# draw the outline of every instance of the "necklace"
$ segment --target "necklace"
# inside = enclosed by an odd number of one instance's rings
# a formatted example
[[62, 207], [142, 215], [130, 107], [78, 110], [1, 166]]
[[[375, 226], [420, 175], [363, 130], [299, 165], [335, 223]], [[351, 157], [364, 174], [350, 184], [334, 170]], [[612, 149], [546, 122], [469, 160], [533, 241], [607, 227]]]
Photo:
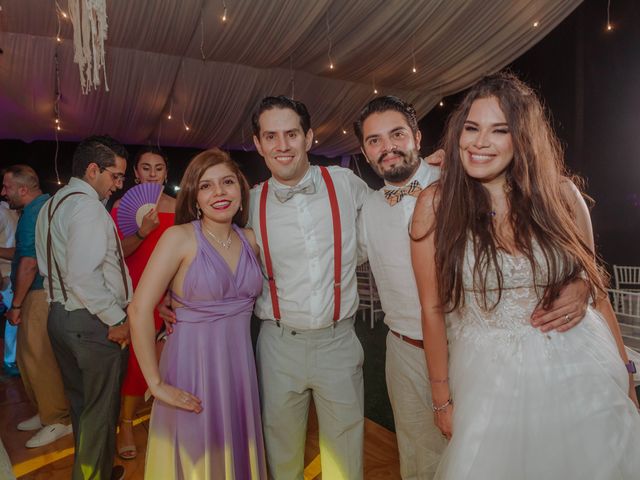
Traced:
[[224, 241], [219, 240], [215, 235], [202, 224], [202, 227], [208, 235], [212, 237], [213, 240], [221, 246], [226, 249], [229, 249], [232, 243], [231, 232], [230, 230], [228, 238]]

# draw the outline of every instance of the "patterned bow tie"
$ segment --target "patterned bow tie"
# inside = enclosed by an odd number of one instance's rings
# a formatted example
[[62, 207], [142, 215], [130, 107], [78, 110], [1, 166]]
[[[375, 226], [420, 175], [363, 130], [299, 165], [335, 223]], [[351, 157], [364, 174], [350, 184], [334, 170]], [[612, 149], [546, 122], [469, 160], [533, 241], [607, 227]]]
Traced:
[[316, 187], [312, 179], [310, 179], [294, 187], [283, 189], [278, 190], [274, 188], [274, 193], [276, 197], [279, 201], [283, 203], [291, 199], [295, 195], [300, 193], [305, 194], [314, 194], [316, 191]]
[[409, 195], [417, 198], [422, 190], [422, 188], [416, 179], [409, 184], [403, 187], [395, 189], [384, 189], [384, 194], [385, 198], [390, 205], [393, 206], [400, 202], [404, 197], [404, 196]]

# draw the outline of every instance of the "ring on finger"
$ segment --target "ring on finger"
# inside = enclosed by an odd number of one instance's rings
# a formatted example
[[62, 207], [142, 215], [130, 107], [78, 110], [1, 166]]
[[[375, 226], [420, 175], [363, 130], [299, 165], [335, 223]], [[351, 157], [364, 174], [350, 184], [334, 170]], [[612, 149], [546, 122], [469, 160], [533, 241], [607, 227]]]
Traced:
[[565, 321], [566, 319], [565, 323], [569, 323], [571, 319], [571, 316], [568, 314], [565, 315]]

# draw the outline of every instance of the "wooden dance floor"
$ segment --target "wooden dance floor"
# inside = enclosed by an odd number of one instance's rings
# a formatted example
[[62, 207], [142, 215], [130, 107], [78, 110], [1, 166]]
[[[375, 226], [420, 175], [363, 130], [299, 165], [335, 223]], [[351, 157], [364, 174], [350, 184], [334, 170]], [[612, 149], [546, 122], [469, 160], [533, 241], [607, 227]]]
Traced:
[[[73, 454], [73, 444], [71, 435], [58, 440], [52, 444], [34, 449], [28, 449], [23, 445], [36, 432], [20, 432], [15, 427], [19, 422], [32, 416], [35, 412], [27, 400], [20, 379], [3, 377], [0, 380], [0, 436], [11, 460], [16, 477], [23, 479], [52, 480], [66, 480], [70, 478]], [[395, 434], [365, 418], [364, 476], [367, 480], [400, 479], [399, 464]], [[125, 462], [117, 457], [115, 462], [126, 466], [126, 479], [136, 480], [143, 479], [145, 450], [148, 424], [149, 406], [138, 414], [140, 415], [134, 429], [138, 450], [138, 458]], [[317, 421], [314, 410], [310, 414], [305, 457], [305, 480], [322, 479], [320, 464]]]

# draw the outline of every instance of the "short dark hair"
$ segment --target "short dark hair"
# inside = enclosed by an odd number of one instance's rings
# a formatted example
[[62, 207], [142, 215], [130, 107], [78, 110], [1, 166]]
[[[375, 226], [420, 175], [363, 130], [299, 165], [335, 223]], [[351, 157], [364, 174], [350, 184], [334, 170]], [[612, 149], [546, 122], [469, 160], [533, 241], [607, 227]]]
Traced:
[[115, 165], [115, 157], [118, 156], [127, 159], [128, 153], [124, 146], [109, 136], [91, 136], [81, 141], [74, 153], [72, 163], [72, 176], [79, 178], [83, 178], [90, 163], [96, 163], [99, 167], [104, 168]]
[[253, 134], [258, 138], [260, 133], [259, 116], [265, 111], [276, 108], [283, 109], [291, 109], [299, 116], [301, 126], [305, 135], [306, 135], [310, 128], [311, 124], [310, 116], [306, 107], [303, 103], [283, 95], [277, 96], [270, 96], [263, 98], [252, 116], [252, 122]]
[[363, 146], [363, 132], [362, 127], [365, 120], [373, 113], [379, 113], [391, 110], [399, 112], [404, 115], [411, 130], [414, 135], [418, 132], [418, 123], [415, 109], [412, 104], [406, 102], [395, 96], [381, 96], [373, 99], [362, 109], [356, 122], [354, 122], [354, 131], [358, 139], [361, 146]]
[[1, 172], [3, 176], [8, 173], [10, 173], [14, 182], [23, 187], [27, 187], [28, 191], [33, 191], [40, 190], [39, 178], [36, 172], [32, 167], [22, 164], [16, 164], [6, 168]]
[[143, 155], [148, 153], [160, 156], [163, 160], [165, 164], [165, 167], [168, 167], [168, 157], [166, 153], [158, 147], [154, 146], [146, 146], [139, 149], [136, 154], [134, 158], [133, 164], [133, 168], [137, 167], [140, 160]]

